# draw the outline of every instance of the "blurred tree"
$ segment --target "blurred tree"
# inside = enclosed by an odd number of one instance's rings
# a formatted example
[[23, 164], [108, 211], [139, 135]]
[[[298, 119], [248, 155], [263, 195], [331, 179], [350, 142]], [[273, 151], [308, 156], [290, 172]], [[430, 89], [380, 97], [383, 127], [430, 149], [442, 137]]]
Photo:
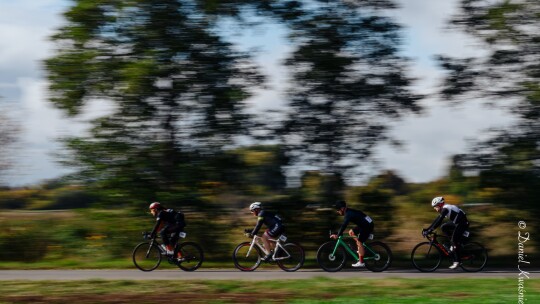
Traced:
[[195, 1], [159, 0], [120, 1], [116, 0], [76, 0], [64, 15], [67, 23], [51, 38], [58, 44], [57, 55], [45, 61], [52, 93], [50, 101], [70, 115], [78, 115], [85, 104], [97, 99], [107, 99], [115, 104], [113, 113], [93, 121], [89, 136], [64, 139], [71, 155], [66, 164], [80, 167], [82, 177], [105, 189], [113, 189], [114, 194], [125, 200], [126, 196], [147, 200], [155, 198], [157, 193], [189, 193], [189, 187], [204, 179], [205, 173], [212, 171], [210, 159], [234, 143], [234, 136], [245, 132], [248, 117], [244, 112], [244, 100], [250, 96], [249, 88], [259, 85], [262, 79], [245, 55], [237, 52], [214, 33], [213, 27]]
[[7, 181], [6, 175], [9, 169], [12, 167], [14, 159], [13, 158], [15, 146], [18, 140], [18, 136], [20, 132], [20, 129], [17, 123], [8, 115], [9, 113], [7, 106], [1, 104], [0, 109], [0, 186]]
[[485, 98], [491, 104], [505, 108], [518, 119], [514, 126], [495, 131], [489, 140], [477, 143], [470, 154], [458, 156], [455, 162], [461, 170], [479, 172], [479, 187], [499, 190], [497, 195], [489, 197], [499, 203], [528, 208], [535, 212], [536, 216], [540, 215], [540, 206], [535, 202], [540, 194], [540, 39], [540, 2], [534, 0], [500, 1], [462, 0], [461, 5], [461, 12], [453, 18], [452, 24], [468, 33], [477, 37], [485, 44], [480, 47], [487, 52], [486, 56], [479, 58], [457, 58], [439, 57], [441, 64], [448, 72], [442, 93], [446, 98], [457, 100], [472, 98]]
[[[295, 169], [310, 167], [315, 168], [325, 174], [332, 174], [347, 181], [359, 177], [368, 166], [375, 145], [387, 140], [391, 141], [387, 132], [388, 123], [407, 113], [420, 111], [419, 96], [409, 91], [412, 80], [407, 77], [407, 59], [399, 55], [400, 39], [400, 26], [384, 15], [383, 10], [396, 8], [392, 1], [297, 1], [294, 12], [282, 10], [280, 14], [291, 28], [291, 38], [296, 47], [286, 62], [292, 77], [288, 90], [289, 104], [285, 120], [279, 133]], [[336, 195], [342, 190], [337, 188], [327, 190]]]
[[376, 231], [382, 235], [387, 236], [391, 234], [393, 229], [397, 226], [397, 221], [401, 221], [401, 218], [394, 218], [396, 213], [393, 201], [395, 197], [408, 194], [408, 187], [405, 181], [400, 177], [391, 171], [387, 171], [371, 178], [365, 186], [353, 187], [350, 191], [349, 197], [347, 200], [353, 208], [358, 208], [362, 210], [367, 214], [374, 219], [376, 227]]

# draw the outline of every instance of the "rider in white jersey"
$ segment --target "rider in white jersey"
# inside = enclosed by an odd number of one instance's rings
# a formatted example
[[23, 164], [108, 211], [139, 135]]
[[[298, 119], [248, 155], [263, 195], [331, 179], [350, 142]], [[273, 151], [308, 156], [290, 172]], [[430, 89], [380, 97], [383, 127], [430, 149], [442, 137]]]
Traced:
[[435, 197], [432, 201], [431, 205], [440, 214], [427, 229], [423, 229], [422, 233], [425, 234], [429, 233], [438, 228], [446, 216], [450, 221], [441, 226], [441, 230], [450, 237], [452, 244], [451, 251], [454, 262], [449, 268], [454, 269], [460, 265], [460, 252], [463, 234], [469, 227], [469, 223], [466, 215], [464, 211], [454, 205], [446, 204], [443, 197]]

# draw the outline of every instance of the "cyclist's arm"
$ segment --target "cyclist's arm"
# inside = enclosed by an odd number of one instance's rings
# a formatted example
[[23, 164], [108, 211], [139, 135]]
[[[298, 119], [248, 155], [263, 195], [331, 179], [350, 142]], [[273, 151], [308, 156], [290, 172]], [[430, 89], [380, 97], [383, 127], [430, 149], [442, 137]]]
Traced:
[[162, 222], [162, 219], [160, 218], [158, 218], [154, 227], [151, 233], [152, 238], [153, 237], [161, 227], [162, 225], [161, 226]]
[[438, 228], [441, 224], [445, 216], [447, 215], [448, 211], [447, 209], [443, 209], [439, 215], [430, 226], [427, 230], [434, 230]]
[[341, 236], [346, 228], [350, 221], [350, 219], [346, 214], [344, 220], [344, 221], [337, 234], [339, 236]]
[[255, 227], [252, 231], [251, 234], [252, 236], [257, 235], [257, 234], [262, 226], [262, 225], [264, 221], [264, 217], [258, 217], [258, 219], [257, 223]]

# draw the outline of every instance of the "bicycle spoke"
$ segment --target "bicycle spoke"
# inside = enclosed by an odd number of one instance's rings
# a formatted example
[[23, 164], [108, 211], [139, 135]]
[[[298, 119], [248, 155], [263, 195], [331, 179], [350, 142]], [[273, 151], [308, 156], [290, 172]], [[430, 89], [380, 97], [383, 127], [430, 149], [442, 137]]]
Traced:
[[137, 245], [133, 252], [132, 257], [133, 262], [135, 266], [139, 269], [143, 271], [151, 271], [157, 268], [161, 261], [162, 257], [160, 252], [157, 246], [151, 244], [146, 242], [141, 244]]
[[204, 256], [202, 248], [197, 244], [193, 242], [185, 242], [179, 246], [179, 254], [178, 265], [182, 270], [189, 271], [194, 271], [200, 267], [204, 260]]
[[387, 269], [390, 265], [392, 261], [392, 254], [390, 248], [385, 244], [381, 242], [373, 242], [369, 244], [365, 244], [365, 251], [364, 262], [367, 268], [372, 271], [377, 272], [383, 271]]
[[461, 258], [461, 267], [466, 271], [471, 272], [475, 272], [479, 271], [483, 269], [487, 263], [488, 258], [487, 251], [483, 246], [478, 243], [473, 242], [464, 245], [460, 252]]
[[341, 247], [339, 247], [334, 251], [336, 244], [333, 240], [329, 242], [325, 243], [318, 249], [317, 256], [317, 261], [321, 268], [326, 271], [331, 272], [335, 272], [341, 270], [344, 266], [346, 262], [347, 256], [345, 250]]
[[430, 272], [436, 270], [439, 266], [442, 259], [442, 255], [438, 248], [428, 242], [423, 242], [416, 245], [411, 254], [411, 259], [414, 267], [423, 272]]
[[235, 249], [233, 253], [233, 260], [236, 268], [242, 271], [252, 271], [259, 267], [261, 260], [261, 256], [262, 254], [259, 248], [256, 246], [250, 249], [252, 243], [248, 242], [245, 242], [238, 245]]
[[276, 258], [278, 266], [282, 269], [286, 271], [295, 271], [299, 269], [303, 265], [305, 257], [305, 254], [303, 249], [300, 245], [292, 243], [284, 244], [282, 248], [276, 248]]

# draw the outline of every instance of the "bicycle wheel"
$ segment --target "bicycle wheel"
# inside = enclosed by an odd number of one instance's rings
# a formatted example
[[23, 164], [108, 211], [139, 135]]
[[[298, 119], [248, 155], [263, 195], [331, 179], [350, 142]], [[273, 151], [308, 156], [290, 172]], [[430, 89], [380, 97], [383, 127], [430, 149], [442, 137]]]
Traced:
[[345, 249], [341, 246], [337, 248], [334, 255], [334, 250], [336, 245], [336, 241], [329, 241], [320, 246], [317, 252], [317, 261], [320, 267], [324, 270], [328, 272], [336, 272], [342, 269], [346, 263], [347, 257]]
[[431, 272], [437, 269], [441, 262], [442, 258], [442, 254], [439, 249], [428, 242], [423, 242], [416, 245], [413, 250], [411, 254], [411, 260], [415, 268], [423, 272]]
[[[280, 268], [285, 271], [292, 272], [297, 270], [304, 265], [305, 257], [305, 253], [303, 248], [298, 244], [292, 243], [283, 244], [284, 250], [280, 248], [276, 250], [276, 255], [277, 263]], [[288, 257], [284, 259], [278, 259], [284, 257]]]
[[386, 270], [390, 265], [392, 261], [392, 253], [389, 247], [385, 244], [381, 242], [376, 241], [365, 245], [365, 252], [364, 261], [366, 268], [374, 272], [380, 272]]
[[178, 267], [185, 271], [193, 271], [199, 268], [202, 264], [204, 260], [204, 254], [202, 249], [197, 243], [191, 242], [184, 242], [179, 246], [178, 251], [182, 258], [178, 260]]
[[162, 258], [161, 252], [157, 246], [152, 244], [148, 242], [144, 242], [137, 245], [134, 250], [132, 256], [133, 262], [136, 267], [142, 271], [151, 271], [155, 269], [160, 265]]
[[258, 268], [261, 263], [261, 258], [262, 254], [261, 250], [258, 246], [254, 245], [250, 251], [251, 243], [249, 242], [245, 242], [238, 245], [235, 249], [233, 253], [233, 258], [234, 264], [236, 268], [242, 271], [253, 271]]
[[483, 269], [487, 263], [488, 258], [488, 254], [486, 249], [480, 244], [475, 242], [471, 242], [464, 245], [461, 251], [461, 265], [462, 269], [468, 272], [477, 272]]

